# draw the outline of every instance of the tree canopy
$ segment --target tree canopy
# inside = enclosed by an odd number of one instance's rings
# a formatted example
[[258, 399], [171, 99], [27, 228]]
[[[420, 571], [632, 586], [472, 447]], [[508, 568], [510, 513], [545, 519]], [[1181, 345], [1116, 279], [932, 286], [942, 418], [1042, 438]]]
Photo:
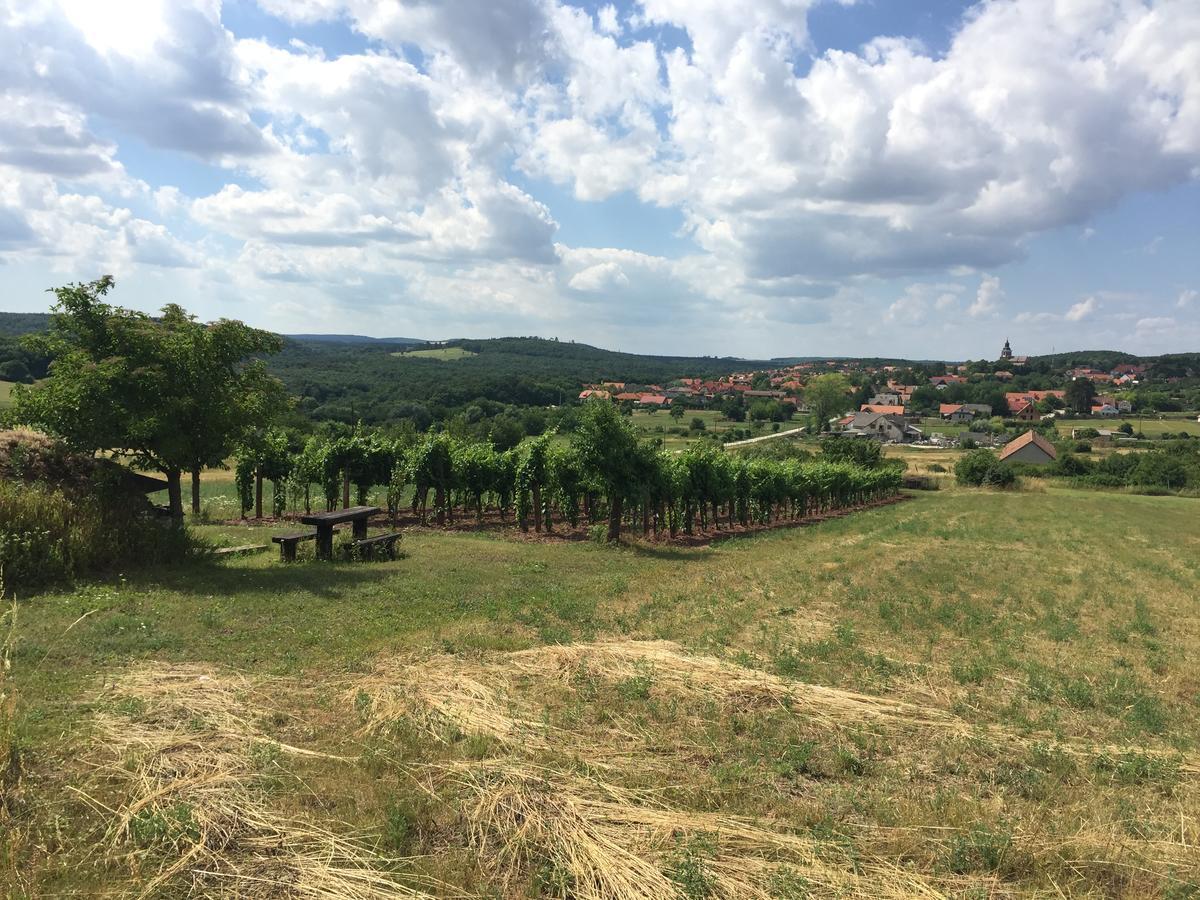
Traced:
[[104, 299], [115, 283], [110, 275], [88, 283], [71, 284], [52, 290], [56, 297], [48, 332], [25, 339], [31, 348], [52, 358], [48, 379], [35, 386], [16, 390], [17, 419], [63, 438], [72, 448], [87, 452], [106, 451], [130, 454], [135, 464], [156, 469], [167, 477], [172, 513], [182, 515], [180, 473], [221, 463], [251, 429], [265, 424], [287, 402], [282, 386], [253, 354], [277, 352], [281, 345], [279, 337], [232, 320], [203, 324], [174, 304], [166, 305], [158, 317], [108, 304]]

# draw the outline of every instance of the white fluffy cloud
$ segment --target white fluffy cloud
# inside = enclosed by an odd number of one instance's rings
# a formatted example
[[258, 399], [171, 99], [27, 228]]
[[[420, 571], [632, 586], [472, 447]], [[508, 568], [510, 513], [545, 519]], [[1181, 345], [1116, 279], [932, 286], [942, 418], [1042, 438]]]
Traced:
[[999, 311], [1000, 302], [1005, 297], [998, 276], [987, 275], [982, 279], [973, 302], [968, 309], [968, 314], [974, 317], [988, 317], [996, 315]]
[[1099, 305], [1095, 297], [1089, 297], [1072, 305], [1064, 317], [1068, 322], [1080, 322], [1092, 316], [1098, 309]]
[[[532, 313], [551, 323], [578, 309], [597, 326], [686, 310], [696, 319], [751, 328], [830, 321], [874, 290], [876, 320], [915, 325], [962, 314], [984, 321], [1008, 315], [997, 269], [1021, 257], [1039, 233], [1086, 223], [1133, 192], [1164, 189], [1200, 179], [1200, 11], [1191, 0], [993, 0], [971, 8], [937, 54], [910, 40], [881, 36], [855, 51], [815, 50], [806, 19], [815, 0], [647, 0], [586, 10], [562, 0], [454, 0], [381, 4], [370, 0], [258, 0], [259, 7], [285, 21], [347, 28], [370, 41], [360, 53], [239, 36], [227, 27], [219, 0], [137, 0], [111, 6], [75, 0], [0, 0], [0, 259], [37, 257], [118, 266], [205, 267], [249, 294], [283, 282], [311, 285], [331, 303], [364, 306], [377, 291], [411, 307], [489, 309], [497, 318]], [[691, 247], [679, 259], [562, 244], [554, 210], [535, 199], [545, 182], [569, 189], [581, 203], [601, 203], [623, 193], [678, 212]], [[227, 184], [201, 188], [141, 172], [121, 153], [124, 139], [228, 173]], [[1088, 295], [1056, 319], [1082, 329], [1106, 318], [1109, 306]], [[950, 278], [980, 280], [973, 298]], [[930, 279], [898, 293], [891, 279]], [[1194, 306], [1194, 290], [1176, 304]]]

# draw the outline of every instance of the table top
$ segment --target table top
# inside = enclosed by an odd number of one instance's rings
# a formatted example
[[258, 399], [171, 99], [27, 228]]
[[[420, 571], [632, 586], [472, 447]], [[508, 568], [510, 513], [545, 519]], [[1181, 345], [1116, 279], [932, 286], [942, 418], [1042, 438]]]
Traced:
[[311, 525], [333, 525], [360, 519], [365, 519], [382, 512], [381, 508], [374, 506], [357, 506], [334, 511], [307, 515], [300, 518], [301, 523]]

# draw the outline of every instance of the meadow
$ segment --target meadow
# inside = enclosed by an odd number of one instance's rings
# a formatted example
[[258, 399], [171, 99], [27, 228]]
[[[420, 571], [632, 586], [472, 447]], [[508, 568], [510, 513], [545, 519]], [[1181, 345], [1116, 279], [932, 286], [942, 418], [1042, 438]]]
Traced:
[[[148, 569], [17, 602], [7, 611], [0, 750], [6, 750], [0, 878], [12, 896], [89, 895], [148, 889], [153, 896], [230, 892], [265, 897], [284, 880], [308, 897], [321, 885], [342, 896], [602, 897], [1005, 896], [1015, 895], [1189, 897], [1200, 891], [1200, 685], [1193, 662], [1200, 645], [1200, 538], [1194, 500], [1065, 490], [979, 491], [946, 486], [896, 505], [692, 549], [523, 541], [510, 534], [408, 530], [403, 559], [379, 564], [281, 564], [274, 553], [196, 560], [168, 569]], [[213, 543], [245, 543], [270, 529], [206, 524], [195, 529]]]
[[0, 409], [13, 405], [11, 397], [14, 382], [0, 381]]
[[1113, 430], [1125, 423], [1130, 424], [1135, 432], [1140, 431], [1150, 438], [1157, 438], [1166, 432], [1174, 436], [1184, 432], [1195, 437], [1200, 437], [1200, 425], [1195, 414], [1177, 413], [1168, 413], [1143, 417], [1135, 414], [1104, 419], [1061, 419], [1056, 422], [1057, 429], [1066, 436], [1070, 436], [1072, 429], [1091, 428]]
[[391, 355], [399, 357], [422, 359], [431, 359], [445, 361], [451, 361], [476, 356], [477, 353], [458, 346], [441, 347], [395, 352]]

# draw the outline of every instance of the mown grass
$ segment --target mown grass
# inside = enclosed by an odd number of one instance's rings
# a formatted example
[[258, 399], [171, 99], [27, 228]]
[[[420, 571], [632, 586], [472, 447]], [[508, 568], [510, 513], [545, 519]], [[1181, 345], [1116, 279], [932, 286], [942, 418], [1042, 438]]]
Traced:
[[397, 352], [392, 354], [393, 356], [413, 358], [430, 359], [445, 361], [451, 361], [476, 356], [476, 352], [460, 347], [443, 347]]
[[1061, 419], [1056, 421], [1056, 428], [1063, 434], [1069, 437], [1073, 429], [1093, 428], [1098, 429], [1115, 430], [1125, 423], [1130, 424], [1135, 432], [1139, 431], [1150, 437], [1156, 438], [1162, 434], [1167, 433], [1174, 435], [1185, 433], [1200, 438], [1200, 426], [1195, 413], [1172, 413], [1144, 417], [1133, 414], [1122, 415], [1109, 418]]
[[0, 409], [7, 407], [12, 405], [12, 391], [15, 383], [0, 380]]
[[[725, 705], [672, 693], [652, 666], [619, 680], [579, 671], [566, 682], [518, 681], [515, 688], [563, 743], [529, 751], [530, 762], [551, 771], [589, 771], [588, 740], [607, 731], [638, 736], [643, 762], [605, 775], [688, 813], [725, 812], [781, 825], [842, 853], [887, 860], [955, 891], [1185, 897], [1200, 891], [1196, 859], [1200, 688], [1193, 659], [1200, 646], [1200, 538], [1195, 500], [1050, 489], [1033, 492], [941, 491], [805, 529], [765, 533], [696, 550], [520, 542], [498, 535], [413, 531], [404, 539], [405, 559], [379, 564], [280, 564], [273, 553], [142, 572], [21, 603], [3, 690], [12, 699], [8, 730], [23, 776], [10, 791], [0, 877], [17, 897], [109, 890], [137, 882], [127, 862], [94, 851], [114, 800], [93, 777], [93, 716], [99, 711], [139, 717], [139, 704], [102, 689], [116, 671], [151, 660], [268, 676], [306, 692], [301, 702], [281, 690], [260, 725], [273, 739], [354, 755], [355, 763], [271, 757], [284, 809], [343, 820], [372, 834], [388, 854], [424, 856], [410, 867], [476, 897], [500, 892], [499, 875], [467, 840], [455, 791], [413, 775], [423, 767], [486, 761], [504, 752], [492, 737], [452, 727], [436, 735], [402, 719], [388, 733], [364, 735], [354, 685], [384, 659], [450, 654], [474, 662], [516, 650], [577, 641], [659, 639], [781, 677], [901, 700], [956, 717], [964, 729], [944, 732], [881, 722], [833, 723], [774, 704]], [[670, 878], [703, 888], [714, 835], [682, 841], [662, 863]], [[506, 893], [554, 896], [562, 874], [532, 859]], [[217, 542], [238, 543], [257, 528], [203, 526], [199, 530]]]

